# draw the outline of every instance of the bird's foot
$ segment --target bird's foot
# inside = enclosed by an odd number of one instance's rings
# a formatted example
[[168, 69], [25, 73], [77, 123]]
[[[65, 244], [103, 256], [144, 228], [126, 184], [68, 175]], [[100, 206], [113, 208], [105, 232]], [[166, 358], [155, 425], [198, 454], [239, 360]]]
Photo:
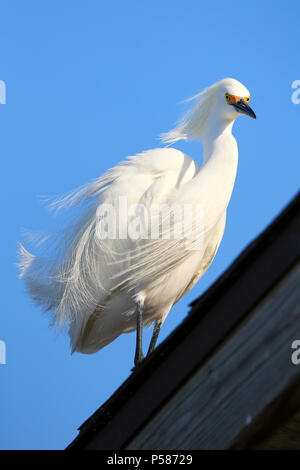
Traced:
[[140, 354], [138, 358], [137, 356], [134, 361], [134, 367], [130, 370], [133, 372], [137, 370], [143, 362], [145, 358], [143, 354]]

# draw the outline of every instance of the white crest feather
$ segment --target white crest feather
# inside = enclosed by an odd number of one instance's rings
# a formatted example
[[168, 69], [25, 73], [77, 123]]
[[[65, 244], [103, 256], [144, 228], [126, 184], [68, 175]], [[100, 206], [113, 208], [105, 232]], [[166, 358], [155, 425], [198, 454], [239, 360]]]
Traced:
[[216, 94], [216, 90], [220, 83], [216, 83], [198, 94], [186, 100], [187, 101], [196, 101], [195, 105], [182, 117], [175, 128], [166, 133], [161, 134], [160, 138], [165, 143], [173, 143], [180, 140], [184, 140], [197, 139], [201, 135], [203, 128], [211, 110]]

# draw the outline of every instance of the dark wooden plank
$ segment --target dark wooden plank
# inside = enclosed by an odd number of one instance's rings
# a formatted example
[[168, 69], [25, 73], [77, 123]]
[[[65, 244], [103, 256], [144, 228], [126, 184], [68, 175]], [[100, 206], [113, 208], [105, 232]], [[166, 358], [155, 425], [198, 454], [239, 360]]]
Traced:
[[256, 419], [239, 434], [229, 449], [238, 450], [300, 450], [300, 381], [298, 376], [285, 390], [272, 401]]
[[[299, 412], [289, 420], [277, 429], [275, 433], [273, 433], [267, 438], [261, 442], [250, 448], [257, 450], [296, 450], [300, 451], [300, 412]], [[300, 396], [298, 393], [298, 399]]]

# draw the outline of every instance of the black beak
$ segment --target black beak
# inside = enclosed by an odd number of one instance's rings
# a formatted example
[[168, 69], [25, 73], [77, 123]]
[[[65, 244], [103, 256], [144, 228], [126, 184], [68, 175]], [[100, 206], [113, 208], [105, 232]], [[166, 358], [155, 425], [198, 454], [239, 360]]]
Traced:
[[246, 103], [244, 99], [241, 99], [235, 103], [232, 104], [232, 106], [234, 106], [237, 111], [238, 112], [249, 116], [252, 118], [256, 119], [256, 116], [254, 112], [250, 106]]

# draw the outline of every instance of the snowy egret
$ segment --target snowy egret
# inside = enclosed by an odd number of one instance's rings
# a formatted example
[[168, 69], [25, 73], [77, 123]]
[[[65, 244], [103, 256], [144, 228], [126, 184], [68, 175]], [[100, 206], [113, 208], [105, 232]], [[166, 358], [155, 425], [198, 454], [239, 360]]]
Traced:
[[[20, 244], [20, 277], [24, 279], [31, 297], [47, 311], [52, 312], [54, 321], [58, 325], [68, 324], [72, 352], [95, 353], [123, 333], [136, 330], [135, 367], [143, 360], [142, 326], [155, 324], [147, 354], [155, 348], [160, 329], [172, 306], [190, 290], [206, 271], [214, 258], [224, 233], [227, 208], [235, 181], [238, 157], [237, 145], [232, 133], [234, 119], [243, 113], [255, 119], [255, 114], [249, 106], [250, 94], [243, 84], [234, 79], [227, 78], [213, 85], [191, 99], [196, 103], [173, 130], [162, 135], [162, 142], [170, 144], [180, 140], [197, 139], [202, 140], [204, 164], [200, 166], [185, 153], [169, 146], [146, 151], [127, 159], [91, 183], [52, 203], [56, 209], [74, 209], [75, 213], [70, 223], [55, 235], [47, 237], [40, 246], [41, 253], [34, 257]], [[189, 217], [182, 217], [186, 208], [191, 209]]]

